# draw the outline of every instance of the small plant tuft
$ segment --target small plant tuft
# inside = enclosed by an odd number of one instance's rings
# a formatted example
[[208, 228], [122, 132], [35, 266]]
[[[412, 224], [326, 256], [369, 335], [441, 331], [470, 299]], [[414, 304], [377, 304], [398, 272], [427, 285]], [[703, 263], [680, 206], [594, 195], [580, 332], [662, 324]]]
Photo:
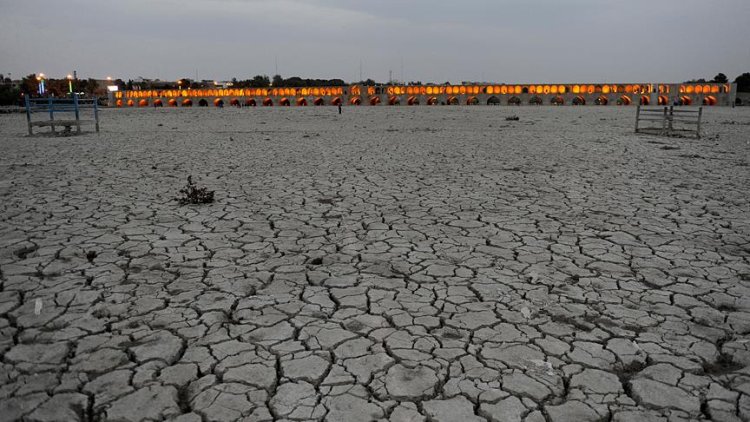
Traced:
[[517, 116], [513, 115], [514, 116], [510, 116], [506, 117], [505, 121], [518, 121], [521, 119]]
[[193, 181], [192, 176], [188, 176], [187, 181], [187, 185], [179, 191], [183, 196], [177, 199], [180, 205], [197, 204], [206, 204], [214, 202], [214, 191], [209, 191], [204, 187], [197, 187]]

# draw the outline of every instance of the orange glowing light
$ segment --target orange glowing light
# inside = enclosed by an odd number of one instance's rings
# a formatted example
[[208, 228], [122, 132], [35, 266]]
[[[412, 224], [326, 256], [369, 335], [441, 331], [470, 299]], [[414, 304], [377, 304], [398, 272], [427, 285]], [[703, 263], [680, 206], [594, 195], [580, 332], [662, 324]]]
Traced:
[[182, 101], [182, 106], [185, 107], [192, 107], [193, 103], [193, 101], [189, 98]]

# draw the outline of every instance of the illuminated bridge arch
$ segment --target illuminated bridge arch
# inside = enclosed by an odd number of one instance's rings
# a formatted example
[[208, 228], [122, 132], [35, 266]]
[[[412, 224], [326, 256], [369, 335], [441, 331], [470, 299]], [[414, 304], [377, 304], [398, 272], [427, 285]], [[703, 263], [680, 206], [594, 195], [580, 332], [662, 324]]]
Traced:
[[501, 103], [501, 102], [499, 98], [495, 96], [490, 96], [487, 101], [487, 105], [500, 105]]
[[412, 96], [408, 98], [407, 103], [409, 106], [418, 105], [420, 104], [419, 98], [415, 96]]
[[285, 97], [283, 97], [279, 102], [280, 106], [282, 106], [287, 107], [291, 105], [291, 103], [289, 99]]
[[439, 102], [437, 97], [430, 97], [427, 101], [427, 105], [437, 105]]
[[645, 106], [646, 106], [650, 105], [651, 101], [649, 96], [645, 95], [644, 95], [640, 97], [640, 105]]
[[182, 106], [185, 107], [192, 107], [193, 103], [194, 102], [190, 99], [184, 99], [182, 102]]
[[702, 104], [704, 105], [713, 106], [717, 104], [717, 100], [716, 97], [712, 96], [706, 96], [703, 100]]
[[658, 97], [658, 105], [663, 106], [669, 105], [668, 104], [669, 102], [669, 98], [666, 96], [662, 95]]
[[512, 96], [512, 97], [508, 99], [508, 105], [513, 105], [520, 106], [521, 104], [521, 100], [520, 98], [516, 96]]
[[466, 102], [467, 105], [478, 105], [479, 103], [479, 101], [477, 97], [476, 96], [472, 96], [468, 98]]
[[452, 96], [448, 98], [446, 104], [451, 105], [458, 105], [459, 103], [458, 97]]
[[581, 96], [577, 96], [573, 99], [572, 104], [577, 106], [580, 105], [584, 105], [586, 104], [586, 100]]
[[360, 97], [351, 97], [349, 101], [350, 105], [354, 105], [357, 106], [361, 105], [361, 101], [362, 102]]
[[205, 99], [200, 99], [198, 103], [199, 107], [207, 107], [208, 105], [208, 101]]
[[240, 99], [234, 98], [230, 101], [230, 105], [236, 107], [241, 107]]
[[161, 99], [156, 99], [153, 104], [154, 107], [163, 107], [163, 103]]
[[307, 106], [308, 104], [307, 100], [303, 97], [301, 97], [296, 100], [297, 107], [298, 106]]
[[323, 98], [319, 97], [318, 97], [313, 101], [313, 105], [316, 106], [321, 106], [325, 105], [325, 101]]
[[543, 103], [543, 101], [541, 97], [535, 95], [529, 100], [529, 104], [532, 105], [542, 105]]
[[565, 101], [563, 97], [561, 96], [556, 96], [552, 98], [550, 102], [553, 105], [560, 106], [565, 104]]
[[679, 101], [679, 105], [686, 106], [692, 105], [693, 101], [692, 100], [689, 96], [683, 95], [685, 96], [681, 96]]
[[396, 96], [391, 96], [388, 101], [388, 104], [392, 106], [395, 105], [400, 105], [400, 99]]
[[617, 99], [617, 105], [626, 106], [631, 105], [632, 101], [630, 97], [626, 95], [623, 95]]
[[139, 107], [147, 107], [149, 104], [148, 100], [146, 99], [141, 99], [138, 104]]
[[336, 106], [341, 105], [343, 102], [341, 97], [336, 97], [332, 100], [331, 101], [331, 105]]
[[224, 106], [224, 102], [223, 99], [219, 98], [216, 98], [213, 102], [214, 106], [217, 107], [221, 108]]
[[270, 107], [274, 105], [272, 99], [268, 97], [266, 97], [263, 101], [262, 105], [266, 107]]
[[171, 107], [177, 107], [178, 105], [178, 103], [176, 99], [173, 98], [168, 101], [168, 105]]
[[607, 105], [608, 103], [608, 99], [606, 96], [602, 95], [595, 100], [595, 105]]
[[250, 107], [256, 107], [257, 105], [256, 99], [250, 98], [245, 101], [245, 106]]
[[370, 105], [374, 106], [380, 104], [381, 102], [381, 101], [380, 97], [376, 96], [372, 96], [369, 100]]

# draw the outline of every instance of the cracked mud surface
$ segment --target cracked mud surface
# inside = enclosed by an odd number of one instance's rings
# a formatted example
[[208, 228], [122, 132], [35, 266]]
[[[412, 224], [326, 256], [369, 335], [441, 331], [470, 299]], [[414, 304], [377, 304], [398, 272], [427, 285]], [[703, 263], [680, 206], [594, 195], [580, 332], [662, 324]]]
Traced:
[[[634, 108], [384, 108], [348, 109], [339, 117], [332, 108], [232, 110], [104, 110], [101, 134], [66, 138], [26, 138], [24, 115], [0, 115], [0, 420], [349, 421], [750, 421], [750, 117], [744, 110], [708, 109], [704, 140], [670, 139], [632, 135]], [[216, 192], [215, 204], [180, 207], [174, 199], [188, 177]], [[503, 121], [509, 114], [519, 114], [520, 122]]]

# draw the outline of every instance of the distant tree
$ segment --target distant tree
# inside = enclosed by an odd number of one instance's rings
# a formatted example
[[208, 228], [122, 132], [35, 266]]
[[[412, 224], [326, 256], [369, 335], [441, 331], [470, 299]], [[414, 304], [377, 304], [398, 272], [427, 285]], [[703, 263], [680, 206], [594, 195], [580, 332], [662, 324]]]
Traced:
[[283, 86], [284, 78], [277, 74], [278, 75], [274, 75], [272, 79], [272, 85], [275, 86]]
[[21, 79], [21, 92], [25, 94], [29, 94], [33, 95], [37, 93], [39, 85], [39, 83], [36, 78], [36, 74], [31, 74]]
[[683, 82], [685, 83], [705, 83], [707, 82], [705, 78], [701, 78], [699, 79], [694, 79]]
[[[19, 105], [21, 97], [21, 93], [19, 89], [13, 88], [9, 83], [0, 85], [0, 105]], [[10, 81], [7, 78], [6, 81]]]
[[750, 92], [750, 73], [746, 72], [736, 78], [734, 82], [735, 83], [737, 84], [737, 91], [740, 92]]
[[247, 81], [249, 87], [261, 88], [265, 88], [269, 86], [270, 84], [270, 80], [268, 76], [266, 75], [255, 75], [251, 80]]
[[724, 74], [722, 73], [720, 73], [716, 75], [711, 82], [720, 83], [728, 83], [729, 81], [728, 77]]
[[236, 77], [233, 77], [231, 80], [232, 85], [234, 86], [238, 84], [238, 81]]
[[127, 90], [133, 90], [133, 83], [132, 79], [129, 79], [126, 85]]

